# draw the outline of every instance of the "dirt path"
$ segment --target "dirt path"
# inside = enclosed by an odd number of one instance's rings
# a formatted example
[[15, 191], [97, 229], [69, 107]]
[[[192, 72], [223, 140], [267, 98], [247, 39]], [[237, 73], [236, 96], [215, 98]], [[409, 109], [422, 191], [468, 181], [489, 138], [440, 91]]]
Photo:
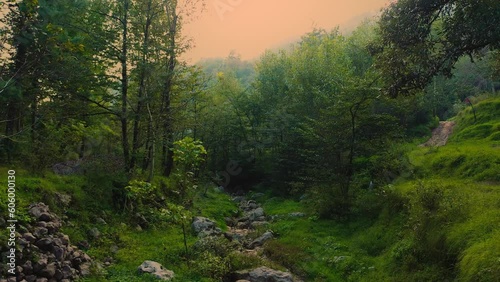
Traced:
[[455, 125], [455, 122], [449, 121], [439, 121], [439, 126], [432, 131], [432, 137], [426, 142], [418, 146], [423, 147], [435, 146], [434, 147], [442, 146], [446, 145], [448, 139], [452, 132]]

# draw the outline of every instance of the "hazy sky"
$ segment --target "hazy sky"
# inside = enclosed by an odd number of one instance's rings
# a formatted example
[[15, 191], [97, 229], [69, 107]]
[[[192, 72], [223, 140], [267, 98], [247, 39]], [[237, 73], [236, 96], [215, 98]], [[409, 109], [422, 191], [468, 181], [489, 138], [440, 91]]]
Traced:
[[336, 26], [340, 26], [341, 30], [350, 30], [365, 18], [372, 18], [379, 13], [380, 9], [388, 5], [389, 0], [205, 0], [206, 7], [204, 12], [184, 27], [184, 34], [191, 38], [195, 46], [183, 56], [193, 63], [202, 58], [219, 57], [226, 57], [233, 50], [242, 55], [242, 59], [252, 59], [257, 57], [266, 50], [285, 46], [311, 30], [315, 27], [329, 30]]

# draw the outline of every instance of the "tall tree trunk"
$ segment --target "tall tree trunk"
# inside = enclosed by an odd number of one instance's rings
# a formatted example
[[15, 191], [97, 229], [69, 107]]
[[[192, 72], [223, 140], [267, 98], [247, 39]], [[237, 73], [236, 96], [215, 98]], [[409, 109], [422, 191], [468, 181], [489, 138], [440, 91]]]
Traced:
[[173, 7], [167, 5], [166, 10], [169, 23], [169, 43], [167, 67], [167, 76], [165, 80], [162, 96], [163, 113], [164, 117], [163, 124], [162, 149], [162, 160], [163, 176], [169, 176], [173, 166], [173, 129], [171, 107], [171, 92], [175, 67], [176, 65], [176, 48], [177, 22], [178, 18], [176, 12], [176, 2], [174, 2]]
[[128, 22], [129, 0], [124, 0], [123, 5], [122, 31], [122, 44], [121, 55], [120, 60], [122, 69], [121, 72], [121, 95], [122, 100], [120, 120], [121, 124], [122, 140], [122, 144], [124, 163], [125, 172], [130, 174], [129, 166], [130, 154], [130, 150], [128, 138], [128, 120], [127, 116], [128, 84], [128, 71], [127, 67], [128, 51]]
[[147, 63], [149, 44], [149, 32], [152, 20], [152, 15], [151, 11], [152, 5], [152, 1], [150, 0], [148, 4], [146, 16], [146, 21], [144, 29], [143, 46], [141, 62], [141, 68], [140, 73], [138, 95], [138, 99], [135, 117], [134, 118], [133, 133], [132, 152], [129, 170], [133, 171], [136, 165], [138, 151], [140, 147], [139, 137], [140, 127], [140, 123], [144, 102], [143, 98], [146, 90], [145, 82], [147, 74]]

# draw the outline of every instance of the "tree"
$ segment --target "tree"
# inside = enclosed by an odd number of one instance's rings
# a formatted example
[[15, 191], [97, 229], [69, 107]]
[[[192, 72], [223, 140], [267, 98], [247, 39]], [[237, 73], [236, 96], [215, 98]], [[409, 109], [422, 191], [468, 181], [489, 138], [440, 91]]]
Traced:
[[372, 50], [377, 54], [378, 64], [386, 83], [384, 87], [388, 94], [393, 97], [403, 94], [411, 93], [424, 87], [438, 74], [451, 75], [451, 71], [456, 62], [461, 56], [466, 55], [470, 57], [481, 57], [486, 49], [495, 50], [500, 48], [500, 2], [495, 0], [481, 0], [477, 1], [461, 0], [441, 0], [437, 1], [417, 0], [401, 0], [392, 3], [383, 12], [379, 21], [380, 36], [379, 43], [374, 45]]

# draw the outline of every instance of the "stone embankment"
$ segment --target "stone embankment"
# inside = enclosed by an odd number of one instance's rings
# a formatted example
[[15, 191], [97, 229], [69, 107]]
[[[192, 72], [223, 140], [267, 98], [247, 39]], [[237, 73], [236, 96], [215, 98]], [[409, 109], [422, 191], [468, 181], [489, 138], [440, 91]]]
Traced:
[[35, 218], [35, 223], [21, 228], [22, 232], [17, 234], [17, 238], [18, 250], [16, 254], [16, 268], [15, 275], [0, 280], [0, 282], [12, 282], [16, 281], [27, 282], [66, 282], [73, 281], [85, 276], [89, 275], [91, 270], [92, 260], [86, 253], [71, 244], [69, 237], [59, 231], [62, 225], [61, 219], [56, 215], [50, 211], [48, 206], [43, 203], [36, 203], [29, 206], [29, 215]]

